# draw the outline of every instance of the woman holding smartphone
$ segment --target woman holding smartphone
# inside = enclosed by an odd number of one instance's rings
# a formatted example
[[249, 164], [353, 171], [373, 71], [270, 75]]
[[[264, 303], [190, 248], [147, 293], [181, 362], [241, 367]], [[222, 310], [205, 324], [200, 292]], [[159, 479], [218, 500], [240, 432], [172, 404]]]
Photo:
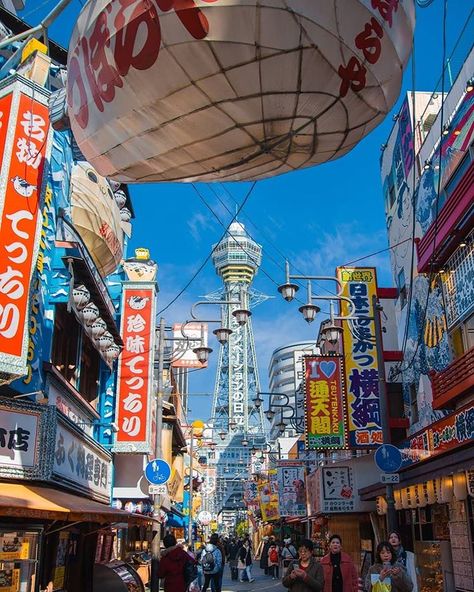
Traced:
[[394, 592], [412, 592], [413, 588], [413, 584], [405, 568], [402, 564], [397, 562], [397, 556], [395, 551], [391, 544], [387, 541], [382, 541], [377, 547], [375, 559], [375, 563], [369, 569], [366, 580], [366, 588], [367, 592], [383, 592], [387, 591]]
[[294, 561], [289, 567], [282, 581], [283, 586], [290, 589], [293, 592], [323, 592], [323, 588], [324, 584], [322, 568], [319, 562], [313, 556], [313, 545], [312, 541], [308, 539], [303, 539], [298, 546], [298, 561]]

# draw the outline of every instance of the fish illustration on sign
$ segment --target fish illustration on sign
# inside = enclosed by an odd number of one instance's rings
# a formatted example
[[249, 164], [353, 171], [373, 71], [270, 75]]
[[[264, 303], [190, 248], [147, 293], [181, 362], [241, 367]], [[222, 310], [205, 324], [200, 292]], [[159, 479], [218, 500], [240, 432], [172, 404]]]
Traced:
[[36, 190], [37, 186], [29, 183], [24, 179], [16, 175], [11, 181], [16, 192], [23, 197], [30, 198], [35, 190]]

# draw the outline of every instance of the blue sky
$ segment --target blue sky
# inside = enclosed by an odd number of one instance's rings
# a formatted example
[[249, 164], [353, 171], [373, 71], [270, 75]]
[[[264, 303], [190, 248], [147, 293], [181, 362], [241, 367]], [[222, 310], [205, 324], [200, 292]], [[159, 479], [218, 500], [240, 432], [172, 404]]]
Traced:
[[[258, 182], [240, 218], [255, 239], [264, 246], [262, 269], [254, 281], [254, 288], [273, 297], [253, 311], [253, 322], [262, 386], [266, 391], [268, 362], [273, 349], [293, 341], [316, 338], [318, 322], [308, 326], [297, 311], [298, 303], [286, 304], [276, 291], [276, 285], [284, 281], [284, 257], [302, 273], [317, 275], [333, 274], [335, 267], [387, 247], [387, 242], [379, 168], [380, 146], [386, 141], [393, 123], [391, 113], [383, 123], [342, 159], [313, 168]], [[159, 265], [159, 309], [164, 308], [189, 280], [207, 256], [213, 243], [222, 235], [222, 228], [202, 202], [191, 185], [166, 183], [130, 187], [136, 216], [131, 247], [147, 246]], [[417, 9], [417, 24], [415, 36], [415, 90], [434, 90], [441, 73], [443, 0], [435, 0], [429, 8]], [[218, 288], [220, 283], [210, 261], [182, 297], [164, 313], [168, 324], [188, 318], [191, 304], [205, 294]], [[250, 187], [247, 182], [213, 186], [199, 185], [199, 190], [226, 225], [232, 217], [215, 194], [234, 212], [236, 202], [240, 203]], [[448, 57], [468, 16], [474, 8], [474, 0], [450, 0], [447, 4], [447, 53]], [[50, 37], [66, 47], [71, 30], [83, 3], [74, 0], [50, 29]], [[215, 342], [210, 344], [214, 351], [209, 369], [193, 373], [190, 392], [213, 393], [217, 347]], [[29, 0], [21, 14], [34, 25], [57, 3]], [[392, 285], [387, 253], [364, 260], [362, 264], [377, 265], [380, 285]], [[191, 415], [205, 419], [210, 410], [211, 396], [191, 398]], [[474, 17], [463, 37], [464, 42], [453, 61], [453, 69], [465, 54], [466, 40], [474, 40]], [[412, 70], [410, 62], [405, 72], [402, 93], [392, 112], [397, 112], [405, 92], [412, 87]]]

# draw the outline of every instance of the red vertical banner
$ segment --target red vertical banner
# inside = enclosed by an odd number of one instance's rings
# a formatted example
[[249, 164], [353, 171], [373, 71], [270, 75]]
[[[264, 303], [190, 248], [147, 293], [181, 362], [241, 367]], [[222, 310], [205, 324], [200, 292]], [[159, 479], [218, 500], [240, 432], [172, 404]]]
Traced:
[[124, 343], [124, 347], [119, 362], [118, 386], [117, 391], [117, 417], [118, 431], [114, 448], [114, 452], [151, 452], [151, 403], [153, 380], [153, 369], [155, 322], [155, 285], [150, 283], [124, 285], [122, 297], [122, 314], [121, 333]]
[[0, 98], [0, 148], [2, 152], [2, 166], [0, 191], [0, 372], [10, 374], [13, 379], [26, 373], [28, 334], [27, 321], [28, 317], [30, 285], [38, 250], [41, 221], [40, 206], [45, 163], [49, 146], [49, 110], [47, 104], [47, 93], [42, 89], [33, 89], [16, 78], [4, 97]]
[[320, 356], [304, 356], [305, 378], [305, 422], [306, 448], [311, 450], [340, 449], [346, 448], [347, 444], [346, 417], [344, 402], [344, 384], [342, 362], [342, 356]]

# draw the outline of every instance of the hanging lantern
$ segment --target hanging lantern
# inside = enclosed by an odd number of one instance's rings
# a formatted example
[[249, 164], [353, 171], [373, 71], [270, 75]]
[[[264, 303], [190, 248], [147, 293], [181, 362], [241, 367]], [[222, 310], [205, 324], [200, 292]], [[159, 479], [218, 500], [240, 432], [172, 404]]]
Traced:
[[403, 488], [401, 491], [401, 498], [402, 508], [404, 509], [408, 509], [410, 508], [409, 497], [409, 492], [408, 488]]
[[440, 503], [450, 503], [453, 498], [453, 479], [451, 475], [447, 476], [442, 476], [441, 482]]
[[111, 333], [107, 331], [105, 331], [96, 341], [98, 342], [100, 350], [104, 352], [114, 343], [114, 339]]
[[92, 337], [96, 340], [105, 332], [107, 328], [107, 324], [106, 323], [103, 319], [99, 317], [92, 323], [91, 328], [91, 333]]
[[409, 490], [409, 502], [410, 508], [416, 508], [417, 506], [416, 490], [414, 485], [408, 488]]
[[111, 344], [106, 350], [105, 348], [104, 355], [105, 357], [108, 362], [112, 362], [118, 358], [121, 350], [120, 347], [115, 344]]
[[435, 483], [433, 480], [429, 480], [426, 484], [426, 490], [427, 504], [432, 505], [436, 503], [436, 494]]
[[129, 222], [131, 218], [132, 215], [130, 210], [127, 208], [122, 208], [120, 211], [120, 218], [122, 222]]
[[73, 289], [73, 301], [75, 306], [78, 311], [82, 310], [87, 304], [90, 300], [90, 292], [85, 286], [81, 284]]
[[397, 510], [401, 510], [402, 508], [402, 498], [401, 491], [399, 490], [394, 490], [394, 494], [395, 508]]
[[377, 496], [376, 501], [376, 508], [377, 514], [382, 515], [386, 515], [388, 506], [384, 496]]
[[[414, 0], [397, 3], [362, 0], [291, 0], [245, 0], [134, 1], [133, 10], [122, 0], [88, 0], [78, 19], [69, 44], [67, 89], [68, 111], [74, 135], [87, 160], [103, 175], [124, 182], [249, 180], [272, 176], [335, 159], [347, 153], [385, 118], [399, 96], [403, 71], [411, 51], [415, 19]], [[93, 60], [96, 48], [100, 48], [100, 58]]]
[[422, 483], [418, 485], [417, 486], [417, 491], [418, 507], [426, 507], [427, 503], [428, 503], [427, 496], [427, 485], [426, 483]]
[[93, 302], [89, 302], [82, 310], [82, 316], [84, 321], [86, 325], [91, 326], [95, 320], [99, 317], [99, 309]]
[[453, 490], [456, 500], [461, 501], [466, 500], [468, 496], [466, 475], [464, 472], [460, 472], [453, 475]]
[[126, 195], [124, 191], [119, 189], [119, 190], [115, 191], [114, 194], [114, 198], [119, 209], [121, 210], [125, 205], [127, 201], [127, 199]]

